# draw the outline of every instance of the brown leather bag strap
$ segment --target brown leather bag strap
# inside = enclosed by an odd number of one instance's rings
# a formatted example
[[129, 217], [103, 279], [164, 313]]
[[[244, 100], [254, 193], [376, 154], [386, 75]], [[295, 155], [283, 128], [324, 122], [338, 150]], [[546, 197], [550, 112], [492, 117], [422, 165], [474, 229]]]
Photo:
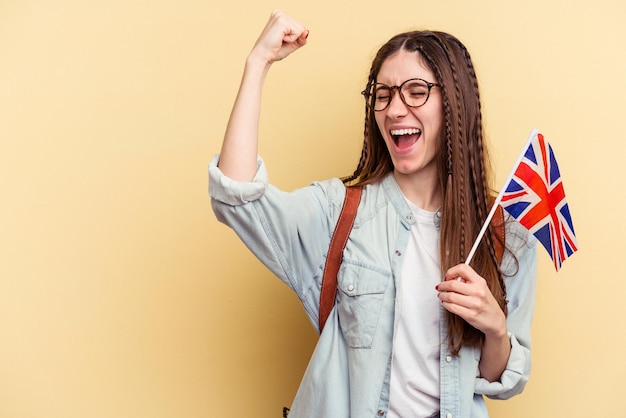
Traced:
[[342, 260], [343, 252], [354, 223], [362, 192], [362, 187], [347, 187], [343, 207], [331, 239], [328, 253], [325, 265], [320, 296], [319, 319], [319, 332], [321, 333], [328, 317], [335, 303], [336, 292], [337, 288], [337, 276]]

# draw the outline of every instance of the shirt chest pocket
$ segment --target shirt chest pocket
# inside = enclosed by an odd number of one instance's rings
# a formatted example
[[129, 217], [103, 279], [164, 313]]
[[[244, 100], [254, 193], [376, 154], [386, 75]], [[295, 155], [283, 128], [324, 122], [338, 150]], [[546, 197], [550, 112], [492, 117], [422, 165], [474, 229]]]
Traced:
[[370, 348], [379, 323], [384, 301], [385, 293], [391, 279], [391, 274], [364, 266], [352, 264], [344, 260], [338, 275], [337, 311], [340, 325], [343, 334], [351, 348]]

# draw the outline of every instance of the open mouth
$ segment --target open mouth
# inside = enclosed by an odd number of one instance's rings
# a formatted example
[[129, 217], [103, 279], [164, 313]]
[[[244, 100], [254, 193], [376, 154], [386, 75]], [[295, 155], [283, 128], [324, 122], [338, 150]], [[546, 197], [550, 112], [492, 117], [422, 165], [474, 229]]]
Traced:
[[415, 128], [407, 128], [403, 129], [396, 129], [389, 131], [392, 137], [395, 144], [400, 150], [407, 149], [416, 143], [419, 139], [422, 133], [421, 129]]

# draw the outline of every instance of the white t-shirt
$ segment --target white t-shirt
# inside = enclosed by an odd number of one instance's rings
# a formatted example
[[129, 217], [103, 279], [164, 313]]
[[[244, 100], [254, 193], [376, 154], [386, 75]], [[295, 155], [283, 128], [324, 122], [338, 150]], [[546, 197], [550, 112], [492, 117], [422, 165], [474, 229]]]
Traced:
[[439, 410], [440, 386], [440, 322], [441, 308], [435, 287], [441, 280], [441, 270], [439, 260], [439, 231], [435, 221], [436, 213], [424, 211], [407, 200], [417, 221], [412, 227], [403, 267], [397, 296], [398, 322], [394, 338], [390, 388], [390, 407], [388, 416], [392, 418], [421, 417], [428, 417]]

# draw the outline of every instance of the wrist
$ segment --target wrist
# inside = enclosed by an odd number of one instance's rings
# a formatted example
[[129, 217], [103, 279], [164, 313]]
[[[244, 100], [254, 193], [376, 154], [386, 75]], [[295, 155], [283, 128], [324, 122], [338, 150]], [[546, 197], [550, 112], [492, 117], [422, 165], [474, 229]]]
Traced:
[[483, 331], [486, 339], [490, 339], [495, 341], [507, 338], [508, 340], [508, 332], [506, 323], [506, 319], [503, 314], [501, 318], [498, 322], [497, 320], [497, 325], [492, 328]]
[[245, 66], [246, 70], [267, 72], [273, 62], [268, 58], [259, 53], [256, 49], [251, 51], [249, 55], [247, 56]]
[[508, 331], [505, 329], [486, 334], [485, 335], [485, 339], [483, 345], [489, 344], [496, 345], [504, 345], [505, 341], [509, 341]]

